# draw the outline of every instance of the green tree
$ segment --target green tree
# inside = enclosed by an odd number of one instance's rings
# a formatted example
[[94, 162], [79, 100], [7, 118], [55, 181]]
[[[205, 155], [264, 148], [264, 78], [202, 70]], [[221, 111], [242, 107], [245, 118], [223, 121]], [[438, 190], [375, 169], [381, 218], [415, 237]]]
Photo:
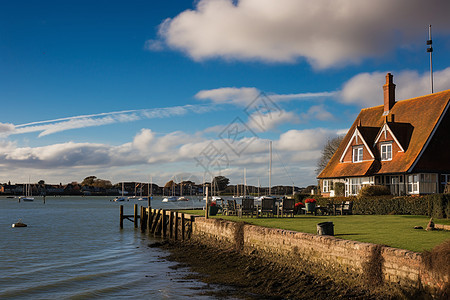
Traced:
[[84, 186], [93, 186], [94, 182], [94, 180], [98, 177], [94, 176], [90, 176], [86, 177], [82, 182], [81, 185]]
[[222, 191], [225, 190], [228, 185], [230, 181], [229, 179], [223, 176], [215, 176], [212, 183], [215, 188], [217, 188], [218, 191]]

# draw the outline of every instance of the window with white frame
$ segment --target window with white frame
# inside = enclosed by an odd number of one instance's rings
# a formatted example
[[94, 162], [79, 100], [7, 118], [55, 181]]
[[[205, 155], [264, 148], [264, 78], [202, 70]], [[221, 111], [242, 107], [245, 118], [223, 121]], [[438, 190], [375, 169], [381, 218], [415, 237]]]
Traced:
[[408, 175], [407, 182], [408, 195], [409, 194], [418, 194], [419, 192], [419, 176], [416, 174], [412, 174], [414, 175]]
[[363, 148], [362, 146], [358, 146], [353, 148], [353, 162], [362, 162], [363, 160]]
[[323, 180], [323, 188], [322, 192], [327, 193], [329, 192], [329, 180]]
[[384, 161], [392, 160], [392, 143], [383, 143], [385, 144], [381, 144], [381, 160]]

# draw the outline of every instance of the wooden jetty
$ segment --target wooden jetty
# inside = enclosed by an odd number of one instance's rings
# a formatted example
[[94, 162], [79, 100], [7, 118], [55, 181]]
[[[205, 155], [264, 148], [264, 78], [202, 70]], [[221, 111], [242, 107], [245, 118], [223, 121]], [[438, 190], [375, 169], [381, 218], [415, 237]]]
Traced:
[[177, 212], [172, 210], [154, 209], [142, 206], [139, 208], [138, 204], [134, 204], [134, 211], [133, 215], [125, 215], [123, 205], [120, 205], [120, 228], [123, 229], [123, 220], [125, 219], [134, 223], [134, 227], [137, 228], [140, 226], [141, 232], [151, 234], [155, 236], [177, 240], [179, 239], [184, 240], [190, 238], [192, 230], [192, 222], [194, 222], [196, 216]]

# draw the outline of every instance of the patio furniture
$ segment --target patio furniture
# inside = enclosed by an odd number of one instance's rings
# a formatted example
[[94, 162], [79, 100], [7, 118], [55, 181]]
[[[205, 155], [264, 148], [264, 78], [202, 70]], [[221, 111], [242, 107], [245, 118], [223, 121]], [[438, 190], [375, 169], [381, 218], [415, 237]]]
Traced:
[[275, 199], [273, 198], [263, 198], [261, 201], [261, 215], [274, 216], [274, 215], [276, 212]]
[[251, 215], [252, 218], [254, 216], [252, 215], [256, 212], [255, 209], [254, 199], [252, 198], [243, 198], [242, 200], [242, 204], [239, 209], [239, 217], [241, 217], [244, 215]]
[[341, 207], [340, 205], [339, 211], [341, 215], [352, 215], [352, 213], [353, 201], [344, 201], [346, 202], [342, 202]]
[[224, 214], [227, 215], [237, 215], [238, 213], [238, 209], [237, 204], [235, 199], [231, 200], [227, 200], [227, 204], [225, 208], [224, 209]]
[[294, 211], [295, 203], [295, 199], [290, 199], [286, 198], [282, 200], [281, 214], [282, 216], [287, 215], [285, 216], [290, 215], [293, 217], [294, 217]]
[[313, 203], [305, 203], [305, 207], [301, 209], [305, 211], [305, 214], [311, 213], [312, 214], [317, 215], [316, 207], [316, 203], [315, 202]]

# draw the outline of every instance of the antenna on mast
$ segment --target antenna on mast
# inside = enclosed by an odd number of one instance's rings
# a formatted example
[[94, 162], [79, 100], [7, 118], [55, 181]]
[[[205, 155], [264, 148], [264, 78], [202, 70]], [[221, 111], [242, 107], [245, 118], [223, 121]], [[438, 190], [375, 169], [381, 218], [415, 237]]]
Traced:
[[426, 44], [430, 47], [427, 48], [427, 52], [430, 53], [430, 75], [431, 89], [431, 93], [433, 93], [433, 79], [432, 62], [432, 54], [433, 50], [432, 45], [431, 28], [431, 23], [429, 26], [429, 39], [428, 39]]

